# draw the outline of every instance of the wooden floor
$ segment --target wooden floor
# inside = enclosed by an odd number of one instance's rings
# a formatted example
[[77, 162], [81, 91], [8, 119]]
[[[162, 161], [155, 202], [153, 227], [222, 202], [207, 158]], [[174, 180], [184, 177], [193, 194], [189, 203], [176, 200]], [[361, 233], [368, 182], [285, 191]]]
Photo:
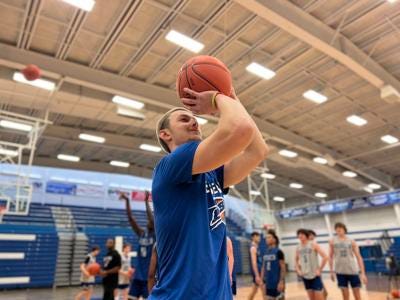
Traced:
[[[306, 300], [307, 296], [304, 286], [301, 282], [292, 282], [287, 284], [286, 291], [286, 300]], [[335, 283], [326, 280], [324, 283], [328, 292], [328, 300], [340, 300], [342, 299], [340, 290], [338, 288]], [[361, 294], [363, 300], [387, 300], [387, 294], [382, 292], [373, 292], [362, 289]], [[251, 289], [251, 287], [242, 287], [238, 289], [236, 300], [247, 300]], [[260, 291], [256, 295], [255, 300], [263, 300], [262, 295]], [[351, 295], [350, 299], [354, 299]]]
[[[72, 300], [76, 294], [80, 289], [76, 287], [71, 287], [67, 288], [47, 289], [16, 290], [10, 291], [0, 291], [0, 300]], [[294, 282], [287, 283], [286, 296], [287, 294], [286, 300], [308, 300], [302, 283]], [[328, 280], [325, 280], [324, 283], [329, 293], [328, 300], [341, 300], [340, 290], [336, 286], [335, 284]], [[386, 294], [382, 292], [373, 292], [362, 290], [362, 300], [386, 300]], [[238, 289], [238, 294], [235, 300], [247, 300], [251, 288], [248, 284]], [[96, 286], [92, 299], [101, 300], [102, 292], [102, 286]], [[262, 293], [259, 291], [255, 300], [262, 300]], [[380, 287], [383, 288], [384, 284], [382, 283]], [[371, 285], [375, 284], [371, 280]]]

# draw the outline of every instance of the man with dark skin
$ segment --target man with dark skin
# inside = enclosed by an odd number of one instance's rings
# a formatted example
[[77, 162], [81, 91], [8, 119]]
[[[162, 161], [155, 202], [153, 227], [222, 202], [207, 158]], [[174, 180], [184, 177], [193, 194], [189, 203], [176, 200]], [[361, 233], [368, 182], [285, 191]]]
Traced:
[[103, 270], [100, 271], [100, 274], [103, 278], [103, 290], [104, 288], [103, 300], [114, 300], [114, 292], [118, 286], [118, 274], [121, 267], [121, 257], [119, 253], [115, 249], [115, 243], [113, 239], [107, 239], [106, 246], [108, 251], [106, 255], [103, 260], [104, 261], [103, 266]]
[[146, 229], [143, 229], [137, 222], [133, 216], [131, 210], [130, 201], [128, 197], [123, 193], [120, 194], [120, 198], [125, 200], [127, 216], [130, 224], [133, 230], [139, 238], [139, 243], [137, 251], [137, 262], [135, 268], [136, 270], [134, 278], [131, 284], [129, 295], [131, 299], [139, 299], [140, 297], [147, 298], [149, 293], [148, 288], [148, 274], [151, 256], [155, 241], [154, 222], [154, 218], [149, 201], [151, 195], [149, 191], [145, 191], [145, 201], [147, 217], [148, 221]]

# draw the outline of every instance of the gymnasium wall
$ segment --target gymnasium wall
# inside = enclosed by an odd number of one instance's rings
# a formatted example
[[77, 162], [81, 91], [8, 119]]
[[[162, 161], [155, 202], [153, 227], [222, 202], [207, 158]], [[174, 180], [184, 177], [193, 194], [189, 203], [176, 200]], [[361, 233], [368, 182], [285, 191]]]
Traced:
[[[318, 235], [317, 241], [328, 254], [328, 248], [329, 232], [328, 225], [329, 223], [333, 232], [335, 222], [342, 222], [346, 224], [348, 228], [350, 238], [355, 239], [360, 246], [372, 245], [378, 242], [380, 237], [385, 230], [388, 230], [390, 236], [395, 237], [400, 236], [400, 224], [398, 219], [397, 219], [394, 206], [388, 206], [384, 207], [377, 207], [357, 210], [328, 215], [327, 221], [324, 215], [292, 219], [277, 219], [281, 240], [281, 246], [286, 255], [290, 270], [294, 270], [295, 252], [298, 242], [296, 235], [296, 230], [300, 228], [313, 229]], [[327, 266], [325, 271], [328, 271]]]

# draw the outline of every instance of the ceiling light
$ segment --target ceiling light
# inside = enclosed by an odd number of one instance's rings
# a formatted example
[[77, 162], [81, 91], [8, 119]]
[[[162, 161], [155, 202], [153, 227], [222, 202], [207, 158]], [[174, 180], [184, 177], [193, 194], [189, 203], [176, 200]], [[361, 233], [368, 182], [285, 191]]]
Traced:
[[250, 195], [258, 196], [262, 194], [261, 193], [260, 191], [251, 190], [250, 193]]
[[139, 110], [143, 108], [144, 107], [144, 103], [131, 99], [116, 95], [112, 98], [112, 102], [118, 104], [131, 108]]
[[142, 150], [153, 152], [161, 152], [162, 149], [160, 147], [152, 145], [146, 144], [141, 144], [140, 147], [141, 151]]
[[275, 72], [255, 62], [251, 62], [246, 68], [247, 71], [260, 77], [264, 79], [268, 80], [274, 77], [276, 74]]
[[117, 161], [112, 160], [114, 161], [110, 161], [110, 165], [119, 167], [123, 167], [126, 168], [130, 166], [131, 165], [127, 162]]
[[319, 198], [326, 198], [327, 196], [327, 194], [325, 193], [324, 193], [319, 192], [315, 193], [315, 196]]
[[346, 118], [348, 119], [346, 119], [348, 122], [357, 126], [363, 126], [368, 123], [367, 120], [364, 119], [356, 115], [352, 115]]
[[276, 175], [269, 173], [264, 173], [260, 174], [261, 177], [267, 179], [275, 179], [276, 177]]
[[235, 185], [230, 185], [229, 188], [235, 188]]
[[372, 194], [373, 192], [373, 190], [368, 187], [364, 187], [363, 189], [367, 192]]
[[0, 155], [3, 155], [13, 157], [18, 156], [18, 151], [11, 150], [7, 149], [0, 148]]
[[201, 51], [204, 47], [204, 44], [201, 43], [189, 37], [174, 30], [170, 30], [166, 36], [166, 39], [171, 42], [180, 46], [190, 51], [197, 53]]
[[382, 136], [381, 139], [384, 142], [390, 144], [394, 144], [400, 141], [399, 140], [399, 139], [391, 135], [384, 135], [386, 136]]
[[198, 123], [198, 124], [203, 125], [207, 124], [208, 122], [208, 120], [200, 117], [195, 117]]
[[54, 90], [55, 86], [55, 84], [54, 82], [42, 79], [38, 79], [30, 81], [26, 80], [23, 74], [19, 72], [15, 72], [13, 76], [13, 80], [22, 83], [29, 84], [29, 85], [44, 89], [49, 90]]
[[133, 109], [127, 108], [123, 106], [118, 106], [117, 109], [117, 114], [120, 115], [138, 120], [143, 120], [145, 119], [145, 115]]
[[295, 189], [299, 189], [303, 188], [303, 185], [298, 183], [290, 183], [290, 187]]
[[2, 127], [19, 130], [23, 131], [27, 131], [28, 132], [32, 130], [32, 126], [27, 124], [17, 122], [6, 120], [1, 120], [0, 122], [0, 126]]
[[58, 154], [57, 157], [58, 159], [68, 161], [74, 162], [78, 162], [80, 161], [80, 157], [71, 155], [62, 154]]
[[381, 188], [381, 185], [374, 183], [372, 183], [368, 185], [368, 189], [369, 188], [373, 190], [376, 190]]
[[298, 154], [296, 152], [284, 149], [280, 151], [279, 150], [279, 154], [286, 157], [293, 158], [298, 156]]
[[79, 138], [83, 140], [90, 141], [90, 142], [103, 143], [105, 142], [105, 138], [103, 137], [87, 134], [81, 133], [80, 135], [79, 133]]
[[95, 2], [94, 0], [62, 0], [65, 2], [69, 4], [79, 8], [86, 11], [90, 11], [93, 9]]
[[272, 198], [274, 199], [272, 200], [279, 202], [284, 202], [285, 200], [285, 198], [284, 197], [276, 196]]
[[319, 104], [324, 102], [328, 100], [328, 98], [324, 95], [313, 90], [309, 90], [303, 93], [303, 97], [304, 97], [309, 100]]
[[352, 178], [357, 177], [357, 174], [351, 171], [344, 171], [342, 174], [343, 176]]
[[326, 164], [328, 163], [327, 159], [320, 157], [314, 157], [313, 160], [315, 163], [322, 164]]

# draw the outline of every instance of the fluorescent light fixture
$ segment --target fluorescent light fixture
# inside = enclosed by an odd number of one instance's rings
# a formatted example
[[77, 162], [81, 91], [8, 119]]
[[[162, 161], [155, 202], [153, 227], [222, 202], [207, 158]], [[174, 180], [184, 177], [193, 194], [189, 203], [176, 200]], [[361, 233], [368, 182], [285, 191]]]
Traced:
[[342, 174], [343, 176], [352, 178], [357, 177], [357, 174], [351, 171], [344, 171]]
[[0, 122], [0, 126], [3, 127], [18, 130], [22, 131], [26, 131], [28, 132], [32, 130], [32, 126], [27, 124], [17, 122], [6, 120], [1, 120]]
[[319, 198], [326, 198], [327, 196], [327, 194], [326, 193], [318, 192], [314, 194], [316, 195], [315, 196]]
[[229, 188], [235, 188], [235, 185], [230, 185]]
[[110, 165], [119, 167], [123, 167], [126, 168], [130, 166], [131, 165], [127, 162], [117, 161], [112, 160], [114, 161], [110, 161]]
[[297, 157], [299, 155], [296, 152], [284, 149], [282, 150], [280, 150], [279, 153], [280, 155], [291, 158]]
[[142, 150], [153, 152], [161, 152], [162, 149], [160, 147], [152, 145], [146, 144], [141, 144], [139, 148]]
[[364, 187], [363, 189], [367, 192], [372, 194], [373, 192], [373, 190], [368, 187]]
[[246, 68], [247, 71], [260, 77], [264, 79], [268, 80], [274, 77], [276, 74], [275, 72], [255, 62], [251, 62]]
[[79, 8], [86, 11], [91, 11], [93, 8], [95, 4], [95, 1], [93, 0], [62, 0], [65, 2], [69, 4]]
[[284, 197], [276, 196], [272, 198], [274, 199], [272, 200], [279, 202], [284, 202], [285, 200], [285, 198]]
[[320, 157], [314, 157], [313, 160], [315, 163], [322, 164], [326, 164], [328, 163], [327, 159]]
[[26, 80], [23, 74], [19, 72], [15, 72], [13, 76], [13, 80], [18, 82], [28, 84], [32, 86], [44, 89], [49, 90], [51, 91], [55, 89], [55, 83], [51, 81], [42, 79], [38, 79], [31, 81]]
[[143, 120], [145, 119], [145, 115], [133, 109], [122, 107], [124, 106], [118, 106], [117, 109], [117, 114], [120, 115], [127, 117], [128, 117], [139, 120]]
[[303, 187], [303, 185], [298, 183], [290, 183], [290, 185], [288, 185], [292, 188], [297, 189], [302, 189]]
[[18, 155], [18, 151], [11, 150], [7, 149], [0, 148], [0, 155], [8, 156], [13, 157], [19, 156]]
[[381, 185], [374, 183], [372, 183], [368, 185], [368, 189], [369, 188], [373, 190], [376, 190], [381, 188]]
[[208, 122], [208, 120], [200, 117], [195, 117], [198, 123], [198, 124], [203, 125], [207, 124]]
[[250, 193], [250, 195], [258, 196], [262, 194], [261, 193], [260, 191], [251, 190]]
[[309, 100], [318, 104], [320, 104], [328, 100], [328, 98], [324, 95], [313, 90], [309, 90], [303, 93], [303, 97]]
[[391, 135], [384, 135], [386, 136], [382, 136], [381, 139], [384, 142], [390, 144], [394, 144], [400, 141], [399, 140], [399, 139]]
[[170, 30], [166, 36], [165, 38], [169, 41], [175, 44], [195, 53], [199, 53], [204, 47], [204, 44], [201, 43], [185, 35], [174, 30]]
[[264, 173], [260, 174], [261, 177], [267, 179], [272, 179], [276, 178], [276, 175], [269, 173]]
[[82, 133], [80, 134], [79, 135], [79, 139], [87, 141], [99, 143], [103, 143], [105, 142], [105, 138], [103, 137], [93, 135]]
[[71, 155], [62, 154], [58, 154], [57, 157], [58, 159], [68, 161], [74, 162], [78, 162], [80, 161], [80, 157]]
[[357, 126], [363, 126], [368, 123], [367, 120], [364, 119], [356, 115], [352, 115], [348, 117], [347, 118], [346, 120], [350, 123]]
[[144, 103], [131, 99], [124, 97], [116, 95], [112, 98], [112, 102], [118, 104], [131, 108], [139, 110], [143, 108], [144, 107]]

